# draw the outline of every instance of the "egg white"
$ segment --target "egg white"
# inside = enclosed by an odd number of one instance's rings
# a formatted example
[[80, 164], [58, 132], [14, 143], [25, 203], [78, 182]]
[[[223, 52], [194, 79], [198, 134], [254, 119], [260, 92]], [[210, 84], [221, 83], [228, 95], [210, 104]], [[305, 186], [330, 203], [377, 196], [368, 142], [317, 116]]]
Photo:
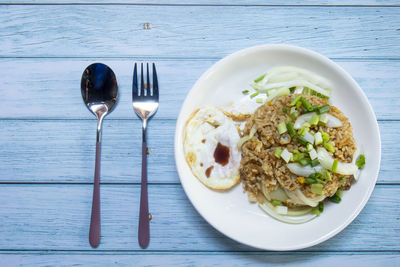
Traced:
[[[239, 167], [241, 159], [241, 154], [237, 146], [240, 136], [233, 120], [224, 114], [222, 110], [216, 107], [210, 106], [206, 106], [197, 110], [188, 121], [185, 128], [184, 149], [185, 158], [193, 173], [202, 183], [211, 188], [216, 189], [228, 189], [234, 186], [239, 180]], [[218, 143], [229, 148], [229, 160], [227, 164], [223, 166], [222, 164], [215, 162], [214, 153]], [[207, 178], [206, 172], [211, 166], [212, 168]]]

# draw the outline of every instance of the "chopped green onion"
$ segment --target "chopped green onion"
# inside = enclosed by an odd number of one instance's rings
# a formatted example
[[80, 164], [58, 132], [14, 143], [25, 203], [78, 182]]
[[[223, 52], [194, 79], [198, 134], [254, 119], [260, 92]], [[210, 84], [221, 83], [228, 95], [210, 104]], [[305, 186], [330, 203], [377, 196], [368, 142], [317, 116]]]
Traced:
[[318, 205], [318, 210], [322, 213], [324, 210], [324, 203], [321, 201]]
[[303, 114], [310, 113], [310, 111], [306, 110], [308, 109], [304, 107], [301, 109], [302, 113]]
[[286, 124], [283, 122], [279, 124], [278, 125], [277, 127], [279, 134], [282, 134], [286, 132], [287, 130]]
[[308, 143], [306, 147], [307, 148], [307, 152], [311, 152], [309, 151], [313, 150], [313, 145], [309, 143]]
[[301, 96], [302, 95], [297, 95], [294, 99], [290, 104], [289, 106], [291, 107], [296, 105], [296, 103], [300, 100]]
[[332, 171], [334, 174], [337, 170], [338, 164], [338, 160], [335, 159], [333, 162], [332, 167]]
[[298, 101], [296, 104], [296, 108], [299, 109], [300, 108], [302, 104], [301, 101]]
[[358, 160], [357, 159], [356, 164], [360, 170], [361, 169], [364, 167], [365, 163], [365, 156], [364, 154], [360, 154]]
[[306, 132], [310, 132], [309, 131], [310, 124], [306, 122], [306, 123], [303, 124], [302, 127], [298, 132], [298, 134], [304, 136]]
[[296, 110], [296, 107], [291, 107], [289, 115], [290, 115], [290, 117], [294, 119], [298, 117], [299, 116], [299, 112]]
[[319, 160], [317, 158], [311, 161], [311, 166], [314, 167], [320, 164]]
[[319, 132], [317, 132], [314, 136], [314, 142], [316, 146], [320, 144], [322, 144], [323, 140], [322, 138], [322, 134]]
[[339, 197], [339, 196], [335, 194], [336, 195], [332, 195], [334, 196], [328, 198], [329, 200], [336, 203], [340, 203], [341, 201], [341, 197]]
[[297, 136], [297, 141], [301, 144], [305, 146], [306, 146], [308, 142], [307, 141], [304, 137], [300, 136]]
[[285, 107], [283, 107], [282, 110], [283, 113], [286, 113], [287, 112], [287, 108]]
[[320, 184], [326, 184], [326, 181], [320, 179], [316, 179], [316, 181]]
[[310, 120], [309, 123], [312, 125], [317, 125], [319, 121], [320, 117], [316, 115], [313, 115]]
[[332, 143], [325, 143], [324, 146], [329, 152], [334, 153], [335, 152], [335, 148]]
[[304, 136], [302, 135], [304, 135], [306, 131], [306, 127], [302, 127], [299, 131], [298, 129], [298, 135]]
[[289, 89], [291, 93], [295, 93], [294, 92], [296, 88], [297, 87], [290, 87]]
[[258, 91], [254, 92], [254, 93], [250, 95], [250, 98], [253, 98], [259, 94], [259, 91]]
[[247, 95], [249, 92], [249, 90], [244, 90], [243, 89], [242, 94]]
[[309, 158], [300, 158], [302, 159], [298, 160], [298, 163], [303, 166], [305, 166], [311, 163], [311, 159]]
[[321, 173], [321, 177], [326, 180], [330, 181], [332, 180], [331, 177], [330, 173], [326, 170], [323, 170]]
[[316, 113], [320, 115], [321, 114], [328, 112], [330, 110], [330, 106], [327, 104], [325, 105], [324, 105], [316, 109]]
[[306, 178], [304, 183], [309, 184], [313, 184], [317, 183], [316, 179], [314, 178]]
[[300, 100], [302, 104], [307, 110], [311, 112], [312, 111], [315, 109], [313, 107], [305, 98], [301, 97]]
[[303, 153], [298, 153], [300, 152], [295, 153], [294, 151], [294, 155], [293, 155], [291, 160], [294, 162], [297, 162], [301, 159], [305, 157], [305, 154]]
[[324, 193], [323, 189], [323, 185], [318, 183], [314, 183], [316, 184], [311, 184], [311, 191], [312, 193], [322, 195]]
[[346, 178], [345, 177], [341, 177], [339, 180], [340, 183], [342, 183], [346, 182]]
[[316, 215], [320, 215], [321, 212], [320, 212], [318, 207], [313, 207], [311, 211], [311, 213]]
[[329, 141], [329, 135], [326, 133], [322, 131], [321, 131], [323, 143], [325, 143]]
[[342, 197], [343, 191], [339, 189], [338, 189], [335, 194], [340, 197]]
[[[317, 160], [318, 156], [318, 155], [315, 149], [313, 147], [313, 149], [309, 151], [310, 159], [311, 157], [312, 161]], [[316, 161], [318, 162], [314, 165], [312, 166], [318, 165], [319, 163], [319, 161]]]
[[265, 101], [261, 98], [256, 98], [256, 103], [262, 103]]
[[268, 74], [266, 73], [262, 75], [255, 79], [254, 82], [257, 82], [255, 83], [259, 82], [264, 79], [264, 77]]
[[276, 148], [274, 153], [275, 157], [279, 159], [282, 153], [282, 149], [279, 147]]
[[281, 201], [277, 200], [272, 200], [272, 204], [275, 206], [279, 206], [283, 203]]
[[316, 179], [321, 177], [321, 174], [317, 172], [313, 173], [312, 174], [307, 177], [310, 178]]
[[296, 135], [296, 131], [294, 130], [293, 125], [291, 122], [288, 122], [286, 125], [288, 132], [291, 137], [294, 137]]

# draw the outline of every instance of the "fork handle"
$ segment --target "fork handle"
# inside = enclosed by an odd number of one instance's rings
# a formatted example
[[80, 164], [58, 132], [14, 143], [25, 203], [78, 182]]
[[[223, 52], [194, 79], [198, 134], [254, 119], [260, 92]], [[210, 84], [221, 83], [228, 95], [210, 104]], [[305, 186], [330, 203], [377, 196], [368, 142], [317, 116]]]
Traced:
[[146, 248], [148, 246], [150, 237], [149, 222], [148, 198], [147, 183], [147, 153], [146, 130], [146, 122], [144, 119], [143, 124], [143, 131], [142, 154], [142, 166], [141, 189], [140, 208], [139, 221], [139, 225], [138, 234], [139, 244], [142, 248]]

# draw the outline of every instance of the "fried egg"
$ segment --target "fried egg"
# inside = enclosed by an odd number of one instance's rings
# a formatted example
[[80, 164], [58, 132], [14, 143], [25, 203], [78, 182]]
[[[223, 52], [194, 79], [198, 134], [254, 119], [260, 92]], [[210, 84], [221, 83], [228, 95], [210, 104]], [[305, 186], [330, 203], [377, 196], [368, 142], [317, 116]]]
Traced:
[[205, 106], [195, 111], [186, 123], [184, 139], [184, 150], [185, 158], [193, 174], [206, 186], [213, 189], [228, 189], [234, 186], [239, 180], [239, 169], [241, 158], [241, 154], [237, 146], [240, 136], [234, 122], [230, 117], [226, 116], [222, 110], [216, 107], [210, 106]]

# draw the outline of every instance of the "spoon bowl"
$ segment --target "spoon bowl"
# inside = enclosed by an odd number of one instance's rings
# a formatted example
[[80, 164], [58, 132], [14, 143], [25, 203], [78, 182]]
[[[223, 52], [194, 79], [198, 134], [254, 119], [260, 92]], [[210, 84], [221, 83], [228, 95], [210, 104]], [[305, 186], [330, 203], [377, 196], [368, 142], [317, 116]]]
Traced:
[[107, 66], [101, 63], [95, 63], [88, 66], [83, 72], [81, 82], [81, 92], [83, 100], [86, 106], [97, 118], [96, 152], [95, 165], [94, 182], [93, 195], [91, 217], [89, 236], [89, 242], [92, 247], [97, 247], [100, 242], [100, 234], [101, 230], [100, 217], [100, 170], [101, 148], [101, 134], [103, 118], [113, 110], [118, 98], [118, 87], [116, 78], [114, 72]]
[[82, 75], [81, 84], [81, 92], [83, 100], [87, 108], [97, 117], [99, 113], [110, 113], [113, 109], [117, 101], [118, 95], [118, 87], [116, 78], [114, 73], [111, 68], [104, 64], [100, 63], [95, 63], [88, 66], [84, 71]]

